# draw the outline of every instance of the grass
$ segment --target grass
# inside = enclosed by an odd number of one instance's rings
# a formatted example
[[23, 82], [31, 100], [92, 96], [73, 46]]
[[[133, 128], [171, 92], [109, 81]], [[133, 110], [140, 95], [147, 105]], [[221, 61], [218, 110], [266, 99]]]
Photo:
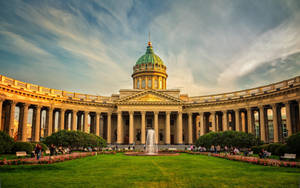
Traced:
[[101, 155], [59, 163], [49, 165], [17, 166], [4, 166], [0, 167], [0, 181], [3, 187], [173, 187], [255, 187], [299, 187], [300, 179], [300, 169], [293, 168], [273, 167], [268, 167], [233, 161], [207, 156], [182, 154], [179, 156], [164, 156], [160, 157], [138, 156], [125, 156], [121, 154], [115, 155]]

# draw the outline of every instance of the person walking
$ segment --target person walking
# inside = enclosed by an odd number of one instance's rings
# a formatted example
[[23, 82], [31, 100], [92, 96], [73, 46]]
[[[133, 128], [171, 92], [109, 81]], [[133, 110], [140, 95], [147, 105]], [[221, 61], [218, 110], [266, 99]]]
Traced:
[[42, 150], [40, 145], [38, 144], [36, 144], [35, 150], [35, 154], [37, 158], [37, 160], [39, 160], [41, 155], [41, 150]]

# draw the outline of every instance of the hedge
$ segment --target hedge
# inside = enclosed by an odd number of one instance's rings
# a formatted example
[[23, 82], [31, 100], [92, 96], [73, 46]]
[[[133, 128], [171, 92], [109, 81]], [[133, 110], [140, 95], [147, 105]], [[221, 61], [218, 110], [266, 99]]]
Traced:
[[296, 154], [298, 155], [296, 156], [300, 156], [300, 132], [299, 132], [295, 134], [294, 134], [287, 138], [287, 146], [290, 152]]
[[6, 133], [2, 131], [0, 131], [0, 154], [11, 153], [11, 152], [14, 142], [13, 138], [12, 138]]
[[30, 154], [33, 150], [32, 144], [28, 142], [15, 142], [13, 145], [13, 147], [12, 152], [15, 153], [19, 151], [26, 151], [27, 154]]
[[49, 146], [52, 144], [56, 145], [54, 146], [59, 146], [75, 148], [84, 147], [97, 147], [99, 148], [106, 147], [106, 141], [102, 138], [94, 134], [90, 134], [79, 131], [74, 131], [62, 130], [57, 132], [56, 132], [49, 136], [45, 138], [44, 143]]
[[252, 146], [261, 144], [261, 142], [253, 135], [248, 133], [232, 131], [225, 131], [223, 132], [211, 132], [202, 136], [196, 141], [196, 145], [197, 147], [202, 146], [209, 148], [213, 145], [219, 145], [222, 147], [226, 146], [228, 147], [232, 147], [247, 148]]

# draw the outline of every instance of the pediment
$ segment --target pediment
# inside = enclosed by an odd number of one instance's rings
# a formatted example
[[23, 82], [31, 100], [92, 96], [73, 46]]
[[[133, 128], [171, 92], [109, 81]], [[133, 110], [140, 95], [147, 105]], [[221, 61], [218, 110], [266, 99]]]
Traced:
[[118, 103], [180, 103], [183, 102], [179, 99], [169, 95], [163, 93], [158, 91], [152, 90], [148, 90], [146, 91], [142, 91], [138, 93], [124, 98], [119, 100]]

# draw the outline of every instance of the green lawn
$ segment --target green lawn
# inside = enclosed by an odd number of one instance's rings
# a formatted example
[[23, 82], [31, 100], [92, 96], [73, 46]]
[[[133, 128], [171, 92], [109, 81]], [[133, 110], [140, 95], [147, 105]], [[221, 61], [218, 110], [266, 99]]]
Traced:
[[200, 155], [181, 154], [180, 156], [164, 156], [160, 157], [136, 156], [125, 156], [121, 154], [115, 155], [101, 155], [90, 157], [48, 165], [18, 166], [4, 166], [0, 167], [0, 182], [2, 187], [173, 187], [255, 187], [299, 187], [300, 179], [300, 169], [290, 168], [268, 167], [233, 161], [212, 157]]

